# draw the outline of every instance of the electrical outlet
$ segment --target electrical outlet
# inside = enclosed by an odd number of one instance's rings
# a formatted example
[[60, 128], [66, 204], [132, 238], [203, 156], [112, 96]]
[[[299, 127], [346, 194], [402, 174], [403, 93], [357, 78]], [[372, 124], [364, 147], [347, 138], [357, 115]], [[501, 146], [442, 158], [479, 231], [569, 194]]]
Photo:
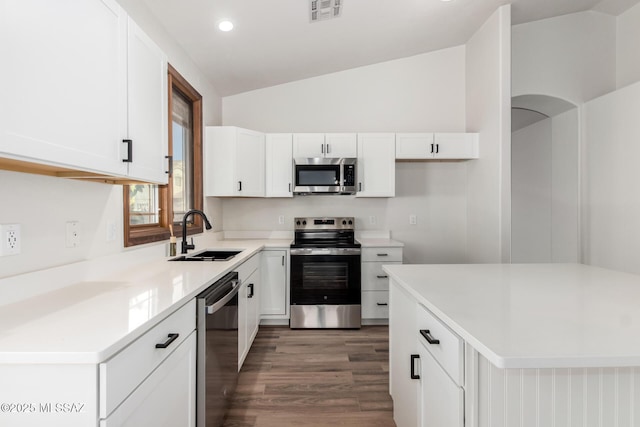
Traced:
[[106, 240], [107, 242], [116, 241], [117, 231], [116, 223], [113, 221], [109, 221], [110, 222], [107, 222], [106, 236]]
[[280, 215], [278, 218], [278, 224], [283, 225], [285, 221], [285, 219], [284, 215]]
[[412, 225], [416, 225], [417, 223], [417, 216], [415, 214], [411, 214], [410, 216], [409, 214], [409, 224]]
[[72, 248], [80, 246], [80, 227], [78, 221], [70, 221], [66, 223], [66, 248]]
[[0, 256], [12, 255], [16, 255], [20, 253], [21, 245], [21, 241], [20, 224], [9, 224], [5, 225], [0, 225], [0, 236], [2, 240], [0, 246]]
[[369, 219], [370, 225], [375, 225], [377, 221], [376, 216], [372, 215], [368, 217], [370, 218]]

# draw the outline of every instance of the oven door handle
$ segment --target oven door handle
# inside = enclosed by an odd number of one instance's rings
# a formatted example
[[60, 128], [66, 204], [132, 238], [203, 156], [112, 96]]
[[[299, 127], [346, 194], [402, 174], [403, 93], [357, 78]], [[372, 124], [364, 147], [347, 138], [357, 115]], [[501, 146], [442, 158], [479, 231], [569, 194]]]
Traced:
[[332, 256], [357, 255], [361, 255], [361, 248], [291, 248], [289, 253], [293, 256], [299, 255], [308, 256]]

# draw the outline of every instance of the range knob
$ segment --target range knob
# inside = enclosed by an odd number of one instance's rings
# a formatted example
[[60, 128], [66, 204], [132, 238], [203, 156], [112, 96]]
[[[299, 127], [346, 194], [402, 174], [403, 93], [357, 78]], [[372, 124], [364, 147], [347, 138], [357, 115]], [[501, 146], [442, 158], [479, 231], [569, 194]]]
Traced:
[[296, 225], [300, 226], [301, 223], [298, 219], [296, 222]]
[[352, 219], [351, 221], [350, 219], [348, 222], [349, 225], [352, 225], [353, 223]]
[[346, 225], [347, 223], [346, 219], [345, 221], [344, 219], [342, 222], [342, 225]]
[[305, 225], [307, 224], [306, 220], [303, 220], [302, 224]]

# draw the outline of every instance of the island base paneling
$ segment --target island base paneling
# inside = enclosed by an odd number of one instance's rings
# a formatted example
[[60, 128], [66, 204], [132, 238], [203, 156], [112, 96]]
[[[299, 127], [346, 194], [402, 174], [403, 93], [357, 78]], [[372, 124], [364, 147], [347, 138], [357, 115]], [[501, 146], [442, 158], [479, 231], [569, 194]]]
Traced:
[[640, 367], [600, 368], [511, 369], [497, 368], [476, 351], [468, 347], [472, 361], [467, 364], [467, 369], [476, 371], [466, 378], [475, 378], [477, 384], [473, 387], [467, 387], [467, 403], [466, 426], [481, 427], [514, 427], [537, 426], [578, 427], [592, 426], [633, 427], [640, 426]]

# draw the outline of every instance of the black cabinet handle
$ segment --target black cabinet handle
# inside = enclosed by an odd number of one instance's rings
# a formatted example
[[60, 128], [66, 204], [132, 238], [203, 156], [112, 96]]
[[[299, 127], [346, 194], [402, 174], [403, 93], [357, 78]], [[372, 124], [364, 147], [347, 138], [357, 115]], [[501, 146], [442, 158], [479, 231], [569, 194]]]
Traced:
[[358, 191], [362, 191], [362, 184], [360, 181]]
[[321, 144], [321, 153], [324, 154], [324, 144]]
[[168, 170], [165, 171], [165, 173], [172, 177], [173, 173], [173, 156], [168, 155], [164, 157], [168, 160]]
[[410, 375], [411, 379], [420, 379], [420, 376], [416, 374], [415, 373], [415, 360], [420, 358], [420, 356], [416, 354], [412, 354], [410, 357], [410, 366], [411, 364]]
[[121, 141], [125, 144], [127, 144], [127, 158], [122, 160], [124, 162], [128, 163], [132, 162], [132, 140], [130, 139], [124, 139]]
[[385, 279], [389, 277], [386, 275], [377, 275], [377, 278], [381, 279]]
[[432, 337], [429, 330], [420, 330], [420, 334], [426, 339], [429, 344], [440, 344], [440, 340], [436, 339]]
[[439, 152], [439, 144], [435, 144], [436, 149], [435, 153], [438, 154]]
[[291, 192], [291, 183], [289, 183], [289, 192]]
[[248, 294], [248, 298], [252, 298], [254, 295], [254, 284], [252, 283], [247, 285], [250, 290], [250, 293]]
[[377, 306], [388, 306], [388, 303], [377, 303]]
[[326, 153], [329, 154], [330, 152], [330, 144], [327, 143], [326, 146]]
[[285, 256], [282, 256], [282, 266], [286, 265], [285, 264]]
[[433, 155], [434, 151], [434, 145], [432, 142], [431, 147], [431, 152]]
[[172, 343], [179, 337], [179, 334], [177, 333], [169, 333], [168, 335], [168, 339], [164, 343], [160, 343], [155, 345], [155, 348], [166, 348]]
[[378, 253], [377, 256], [381, 257], [385, 257], [389, 255], [386, 253]]
[[240, 181], [238, 181], [238, 191], [242, 191], [242, 182]]

